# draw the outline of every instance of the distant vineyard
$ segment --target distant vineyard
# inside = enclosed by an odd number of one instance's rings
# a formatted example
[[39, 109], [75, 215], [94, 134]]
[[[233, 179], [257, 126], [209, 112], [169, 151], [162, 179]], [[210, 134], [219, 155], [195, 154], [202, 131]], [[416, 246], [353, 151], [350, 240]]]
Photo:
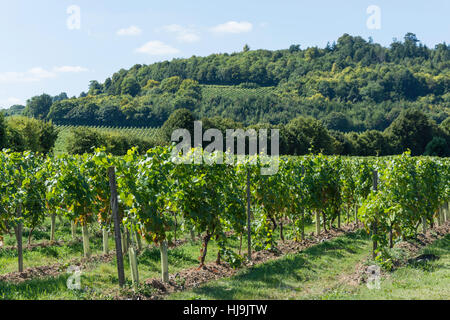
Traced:
[[[87, 128], [92, 130], [96, 130], [102, 133], [113, 134], [125, 135], [134, 137], [142, 139], [146, 139], [157, 140], [160, 136], [160, 128], [147, 128], [125, 127], [101, 126], [81, 126]], [[79, 126], [69, 125], [61, 125], [56, 127], [62, 132], [67, 131], [71, 129], [77, 127], [81, 127]]]
[[269, 93], [275, 92], [275, 87], [263, 87], [251, 89], [252, 88], [243, 88], [235, 86], [208, 85], [204, 85], [206, 86], [202, 86], [202, 94], [204, 99], [209, 99], [215, 97], [221, 96], [222, 97], [231, 99], [242, 98], [261, 95], [265, 95]]

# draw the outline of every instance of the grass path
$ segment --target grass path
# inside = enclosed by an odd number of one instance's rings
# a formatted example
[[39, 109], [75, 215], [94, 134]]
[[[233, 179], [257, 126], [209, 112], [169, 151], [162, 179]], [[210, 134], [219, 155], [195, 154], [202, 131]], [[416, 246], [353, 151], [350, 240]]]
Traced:
[[370, 289], [364, 284], [355, 284], [350, 281], [346, 282], [347, 277], [355, 273], [355, 266], [362, 263], [372, 264], [368, 259], [371, 243], [363, 233], [359, 232], [354, 234], [349, 234], [307, 249], [300, 253], [286, 256], [276, 260], [243, 271], [233, 277], [212, 282], [193, 290], [170, 295], [166, 299], [327, 299], [450, 299], [450, 235], [435, 242], [423, 250], [423, 253], [432, 253], [439, 256], [439, 260], [418, 265], [408, 265], [393, 272], [381, 281], [381, 289]]

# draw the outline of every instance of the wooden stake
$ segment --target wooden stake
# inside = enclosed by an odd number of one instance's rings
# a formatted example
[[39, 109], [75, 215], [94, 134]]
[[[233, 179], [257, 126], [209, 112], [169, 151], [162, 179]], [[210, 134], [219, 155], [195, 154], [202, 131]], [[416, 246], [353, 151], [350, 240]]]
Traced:
[[122, 287], [125, 285], [125, 280], [122, 249], [120, 230], [120, 224], [118, 212], [118, 201], [116, 180], [115, 173], [115, 167], [109, 167], [108, 170], [109, 181], [110, 185], [111, 197], [111, 208], [114, 224], [116, 255], [118, 272], [119, 286]]

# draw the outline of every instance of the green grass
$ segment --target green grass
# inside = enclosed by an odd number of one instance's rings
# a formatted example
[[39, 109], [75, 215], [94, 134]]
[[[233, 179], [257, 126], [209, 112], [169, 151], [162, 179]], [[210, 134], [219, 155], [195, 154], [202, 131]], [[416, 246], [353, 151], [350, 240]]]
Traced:
[[[104, 299], [119, 294], [116, 262], [114, 258], [110, 263], [94, 262], [88, 265], [88, 270], [84, 270], [81, 279], [82, 287], [88, 289], [82, 292], [71, 291], [66, 288], [66, 282], [69, 275], [64, 273], [55, 278], [35, 279], [16, 285], [0, 282], [0, 298], [7, 299]], [[30, 250], [24, 249], [24, 268], [60, 263], [65, 264], [74, 258], [80, 259], [83, 254], [82, 242], [68, 245], [36, 248]], [[169, 250], [169, 272], [173, 274], [182, 269], [198, 266], [201, 246], [200, 241], [190, 242]], [[139, 275], [142, 283], [147, 279], [160, 277], [160, 253], [158, 248], [147, 244], [145, 249], [138, 255]], [[0, 274], [17, 271], [17, 250], [0, 250]], [[50, 220], [47, 219], [41, 229], [33, 235], [33, 243], [49, 240], [50, 228]], [[61, 224], [57, 219], [56, 239], [70, 240], [70, 226], [68, 222]], [[101, 253], [102, 247], [101, 237], [95, 236], [91, 233], [90, 241], [92, 254]], [[218, 247], [215, 241], [211, 241], [208, 247], [207, 262], [216, 261]], [[131, 285], [131, 274], [128, 257], [124, 256], [125, 273], [128, 285]], [[239, 240], [235, 237], [230, 240], [231, 247], [237, 252], [239, 245]], [[15, 238], [10, 236], [5, 238], [6, 245], [15, 245]], [[287, 238], [292, 233], [292, 226], [285, 226], [285, 234]], [[306, 232], [310, 232], [315, 228], [311, 225], [306, 226]], [[110, 237], [110, 249], [114, 249], [113, 237]], [[245, 251], [246, 238], [244, 237], [242, 250]], [[279, 240], [279, 233], [275, 231], [275, 237]], [[78, 227], [78, 236], [81, 237], [80, 231]], [[92, 232], [99, 228], [94, 226]], [[180, 235], [184, 238], [189, 235]], [[24, 235], [29, 231], [25, 230]]]
[[[72, 242], [66, 245], [60, 246], [35, 247], [29, 250], [26, 244], [29, 230], [25, 229], [23, 234], [24, 248], [23, 254], [24, 264], [24, 268], [43, 266], [59, 263], [66, 263], [73, 259], [80, 258], [83, 256], [83, 246], [81, 242]], [[17, 250], [12, 250], [0, 249], [0, 274], [3, 274], [17, 271]], [[50, 240], [50, 219], [47, 219], [41, 228], [33, 232], [32, 243], [41, 243]], [[57, 219], [57, 228], [55, 234], [55, 240], [71, 241], [70, 223], [65, 221], [62, 225]], [[92, 234], [96, 228], [91, 228], [90, 246], [93, 254], [98, 254], [102, 252], [102, 241], [100, 237], [96, 237]], [[5, 237], [5, 246], [16, 245], [16, 240], [14, 236], [9, 235]], [[77, 227], [77, 237], [81, 239], [81, 228]], [[113, 239], [109, 238], [110, 247], [113, 247]]]
[[233, 277], [212, 282], [192, 290], [170, 295], [167, 299], [292, 299], [296, 300], [307, 299], [318, 299], [322, 300], [337, 299], [450, 299], [450, 234], [423, 250], [424, 253], [431, 253], [440, 256], [439, 260], [425, 263], [421, 265], [413, 264], [398, 269], [382, 280], [380, 289], [369, 289], [365, 284], [353, 285], [346, 280], [346, 276], [354, 273], [356, 263], [370, 263], [368, 256], [371, 243], [364, 234], [360, 233], [346, 235], [310, 248], [298, 254], [288, 255], [279, 259], [262, 264], [241, 272]]
[[425, 254], [433, 254], [440, 257], [438, 260], [419, 263], [412, 263], [395, 271], [387, 278], [382, 280], [379, 290], [370, 290], [365, 286], [361, 286], [348, 298], [361, 299], [435, 299], [450, 300], [450, 234], [446, 237], [436, 241], [421, 252]]
[[[240, 271], [236, 276], [208, 283], [196, 289], [171, 295], [167, 299], [448, 299], [450, 295], [450, 235], [443, 239], [424, 249], [424, 253], [432, 253], [439, 256], [439, 260], [419, 265], [415, 264], [398, 269], [381, 282], [381, 290], [370, 290], [364, 285], [353, 285], [346, 281], [348, 275], [353, 274], [357, 263], [372, 263], [368, 259], [372, 243], [362, 231], [334, 239], [309, 248], [297, 254], [290, 254], [275, 260]], [[82, 291], [69, 290], [66, 284], [69, 274], [63, 273], [54, 278], [34, 279], [18, 284], [0, 282], [0, 299], [28, 299], [32, 300], [51, 299], [110, 299], [119, 294], [116, 262], [114, 258], [110, 263], [93, 262], [88, 265], [81, 278]], [[59, 263], [67, 263], [70, 259], [82, 257], [82, 243], [59, 247], [39, 248], [24, 251], [24, 263], [26, 267]], [[199, 241], [193, 242], [189, 241], [181, 246], [169, 250], [169, 270], [171, 274], [183, 269], [197, 266], [201, 245]], [[148, 244], [138, 257], [140, 279], [142, 284], [147, 279], [160, 277], [160, 249]], [[0, 274], [17, 270], [17, 256], [15, 250], [0, 250]], [[68, 223], [61, 225], [58, 220], [57, 238], [70, 239], [70, 227]], [[47, 220], [33, 242], [48, 240], [49, 230], [49, 222]], [[102, 245], [100, 237], [91, 236], [91, 248], [94, 254], [101, 252]], [[207, 261], [215, 261], [218, 247], [212, 240], [208, 249]], [[131, 287], [130, 266], [126, 255], [124, 261], [127, 286]], [[239, 242], [235, 237], [230, 244], [234, 250], [238, 250]], [[286, 226], [285, 233], [287, 238], [292, 237], [291, 226]], [[151, 294], [152, 288], [141, 286], [140, 291]], [[314, 227], [310, 225], [305, 229], [308, 234]], [[110, 249], [114, 248], [113, 238], [110, 237]], [[13, 244], [13, 238], [8, 238], [9, 244]], [[279, 238], [278, 231], [274, 237]], [[244, 238], [243, 252], [246, 243]]]

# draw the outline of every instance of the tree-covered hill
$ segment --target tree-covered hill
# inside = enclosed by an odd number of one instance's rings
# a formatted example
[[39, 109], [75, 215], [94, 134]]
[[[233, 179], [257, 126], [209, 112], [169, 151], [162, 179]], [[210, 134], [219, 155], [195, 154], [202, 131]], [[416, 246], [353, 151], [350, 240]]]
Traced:
[[91, 81], [88, 93], [83, 93], [77, 98], [67, 99], [65, 93], [53, 98], [45, 95], [29, 99], [25, 111], [25, 115], [51, 120], [56, 124], [160, 127], [177, 108], [188, 108], [198, 118], [219, 116], [241, 122], [246, 125], [254, 125], [258, 123], [285, 124], [297, 116], [308, 116], [325, 121], [331, 129], [343, 131], [385, 130], [404, 109], [417, 108], [439, 124], [449, 116], [450, 96], [450, 46], [444, 43], [430, 49], [422, 45], [413, 33], [408, 33], [402, 41], [395, 41], [388, 47], [345, 34], [334, 43], [323, 48], [313, 47], [302, 50], [300, 45], [293, 45], [287, 50], [245, 50], [236, 53], [213, 54], [206, 57], [193, 57], [186, 59], [176, 59], [148, 65], [136, 65], [128, 70], [121, 69], [103, 82]]
[[[353, 155], [381, 155], [398, 153], [410, 148], [414, 154], [450, 155], [449, 115], [450, 111], [450, 47], [445, 42], [430, 49], [420, 43], [414, 34], [408, 32], [402, 41], [395, 41], [388, 47], [345, 34], [332, 44], [322, 48], [315, 47], [303, 49], [297, 44], [285, 50], [250, 50], [247, 45], [242, 52], [178, 59], [147, 65], [136, 65], [128, 70], [120, 70], [102, 82], [90, 81], [89, 91], [71, 99], [64, 93], [54, 97], [44, 94], [30, 98], [25, 106], [15, 106], [4, 112], [6, 116], [21, 114], [43, 120], [51, 120], [53, 124], [65, 126], [118, 127], [162, 127], [164, 123], [185, 123], [187, 119], [202, 119], [206, 127], [226, 128], [263, 128], [276, 127], [281, 129], [281, 152], [288, 154], [303, 154], [309, 151]], [[116, 134], [103, 141], [95, 141], [91, 144], [117, 144]], [[82, 149], [89, 151], [91, 146], [84, 143]], [[163, 131], [176, 129], [167, 124]], [[134, 144], [129, 140], [122, 145]], [[151, 140], [152, 145], [160, 142]]]

